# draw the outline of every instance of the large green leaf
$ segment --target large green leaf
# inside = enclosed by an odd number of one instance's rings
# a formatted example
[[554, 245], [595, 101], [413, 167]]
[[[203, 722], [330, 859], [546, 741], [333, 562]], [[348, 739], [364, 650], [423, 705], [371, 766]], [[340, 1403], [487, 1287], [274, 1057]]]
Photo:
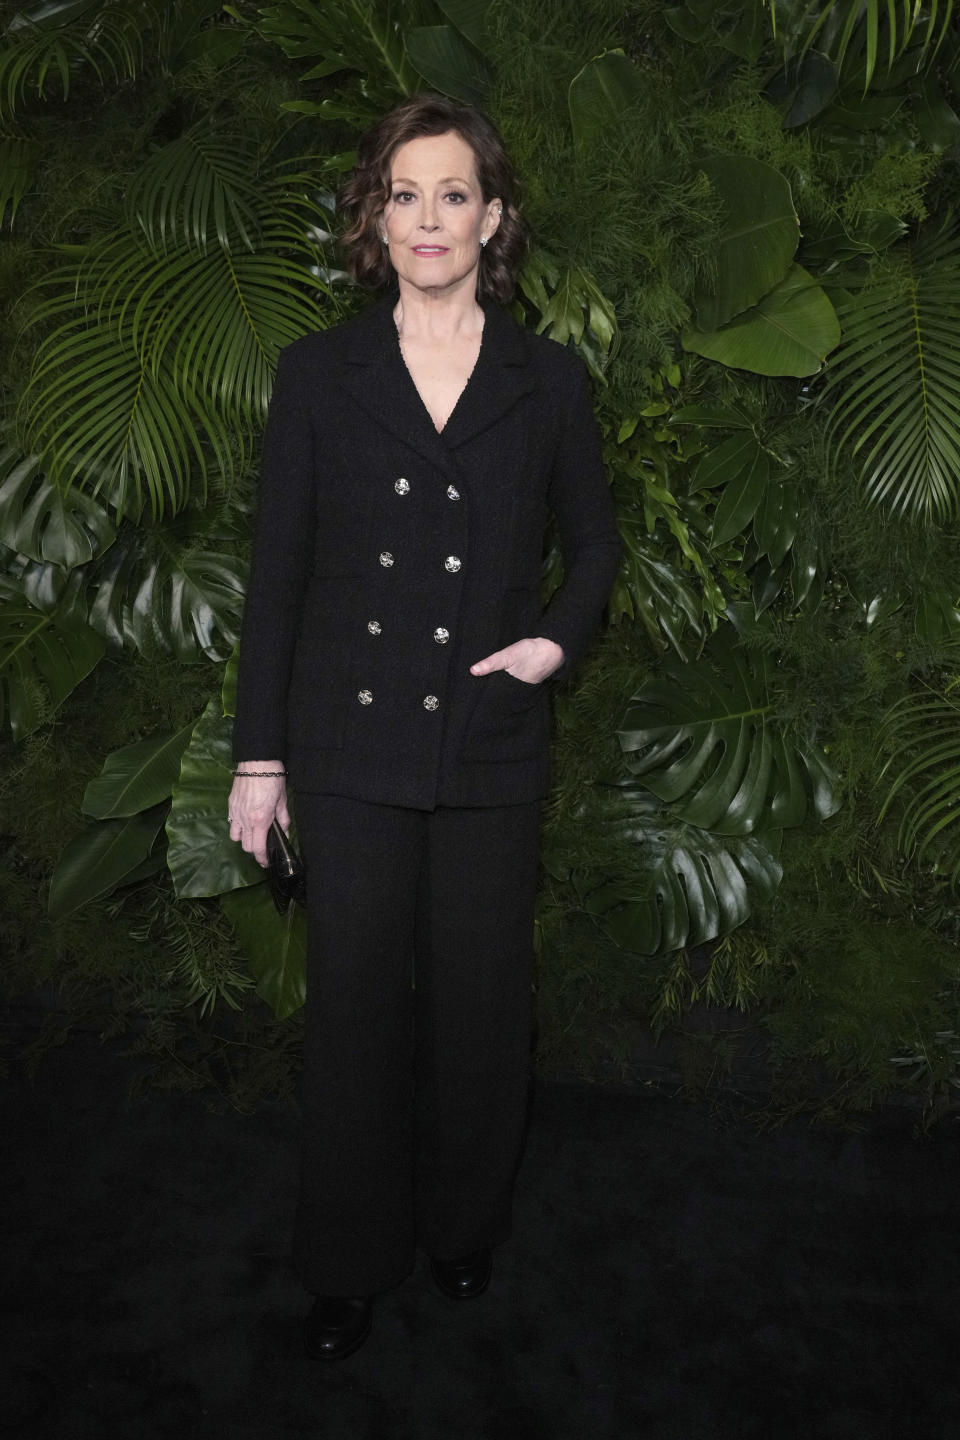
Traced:
[[759, 830], [791, 828], [803, 822], [811, 803], [816, 814], [824, 819], [837, 808], [832, 775], [819, 747], [779, 725], [769, 691], [767, 657], [730, 643], [721, 632], [701, 659], [685, 664], [669, 656], [631, 699], [618, 735], [630, 771], [686, 822], [721, 835], [747, 835]]
[[243, 567], [230, 548], [214, 549], [214, 545], [228, 546], [229, 537], [224, 530], [205, 525], [193, 512], [187, 512], [171, 523], [161, 526], [126, 527], [104, 559], [90, 575], [83, 597], [90, 624], [114, 645], [130, 645], [149, 654], [159, 648], [188, 663], [203, 655], [216, 662], [225, 659], [238, 639], [244, 592]]
[[619, 792], [610, 822], [616, 831], [636, 844], [636, 864], [629, 876], [604, 878], [598, 885], [586, 872], [574, 876], [587, 911], [593, 914], [618, 946], [644, 955], [661, 954], [712, 940], [733, 930], [748, 918], [753, 903], [768, 898], [778, 887], [783, 870], [776, 856], [780, 835], [735, 837], [714, 835], [665, 813], [649, 793], [636, 786], [626, 786]]
[[119, 886], [162, 868], [162, 855], [154, 856], [155, 846], [163, 828], [166, 805], [160, 804], [145, 812], [122, 819], [107, 820], [92, 826], [69, 842], [59, 857], [51, 879], [47, 912], [52, 920], [60, 920], [95, 899], [109, 894]]
[[491, 8], [492, 0], [438, 0], [439, 8], [446, 17], [479, 52], [484, 53], [489, 39], [488, 16]]
[[955, 685], [940, 692], [931, 691], [925, 696], [909, 696], [894, 706], [885, 719], [883, 741], [889, 756], [881, 774], [892, 778], [878, 818], [882, 820], [898, 798], [905, 799], [897, 840], [905, 854], [931, 866], [935, 874], [946, 874], [955, 887], [960, 881], [960, 696]]
[[283, 917], [278, 913], [266, 887], [261, 885], [220, 895], [220, 903], [235, 929], [257, 983], [257, 992], [273, 1011], [279, 1021], [285, 1019], [304, 1004], [306, 992], [306, 915], [299, 905], [291, 905]]
[[227, 817], [228, 798], [232, 786], [231, 721], [223, 716], [220, 698], [212, 699], [194, 728], [192, 738], [181, 760], [180, 775], [173, 792], [173, 802], [167, 824], [168, 864], [178, 896], [210, 896], [261, 882], [264, 875], [255, 860], [230, 839]]
[[485, 59], [452, 25], [438, 25], [414, 28], [407, 33], [406, 46], [409, 59], [429, 86], [443, 94], [478, 106], [484, 104], [493, 79], [493, 71]]
[[837, 315], [827, 295], [808, 272], [794, 263], [783, 279], [756, 304], [719, 329], [708, 333], [689, 325], [684, 328], [681, 338], [684, 349], [731, 366], [766, 375], [810, 376], [820, 369], [826, 356], [840, 342], [841, 330]]
[[606, 52], [587, 63], [574, 77], [569, 86], [568, 103], [575, 146], [586, 151], [607, 139], [616, 138], [622, 131], [624, 112], [638, 106], [646, 97], [648, 88], [642, 72], [620, 49]]
[[21, 587], [13, 577], [0, 575], [0, 728], [8, 718], [14, 740], [20, 740], [37, 729], [96, 665], [104, 653], [104, 641], [86, 625], [66, 622], [57, 607], [49, 613], [41, 612], [25, 601]]
[[799, 241], [799, 227], [789, 184], [784, 176], [767, 164], [743, 155], [719, 154], [705, 160], [701, 164], [721, 204], [721, 219], [717, 238], [716, 273], [711, 284], [698, 289], [695, 302], [698, 331], [713, 332], [754, 305], [783, 279], [790, 265]]
[[191, 725], [171, 734], [163, 733], [135, 742], [109, 754], [105, 761], [101, 775], [87, 784], [81, 808], [87, 814], [99, 819], [129, 817], [170, 798], [173, 787], [180, 773], [181, 757], [194, 729]]
[[[301, 75], [301, 79], [323, 78], [349, 69], [363, 75], [364, 89], [374, 106], [381, 98], [388, 102], [416, 91], [418, 76], [405, 52], [402, 29], [406, 7], [391, 0], [282, 0], [261, 8], [255, 25], [262, 37], [280, 46], [290, 59], [318, 58], [318, 63]], [[227, 11], [246, 19], [242, 8], [226, 6]]]
[[828, 428], [834, 460], [849, 454], [870, 502], [885, 503], [897, 514], [930, 523], [942, 523], [956, 516], [960, 507], [960, 230], [948, 230], [891, 252], [877, 278], [850, 295], [840, 308], [844, 337], [829, 367], [825, 397], [832, 405]]
[[15, 446], [0, 448], [0, 543], [34, 560], [52, 564], [68, 571], [91, 560], [94, 555], [107, 549], [115, 538], [115, 531], [105, 510], [90, 497], [76, 490], [66, 493], [43, 476], [37, 456], [24, 457]]

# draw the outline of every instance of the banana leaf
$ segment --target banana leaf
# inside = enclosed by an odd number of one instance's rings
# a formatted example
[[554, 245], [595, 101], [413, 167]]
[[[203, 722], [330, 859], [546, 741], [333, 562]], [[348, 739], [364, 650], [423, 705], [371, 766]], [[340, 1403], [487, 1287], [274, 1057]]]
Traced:
[[102, 774], [87, 784], [81, 807], [84, 813], [100, 819], [131, 816], [152, 807], [169, 798], [180, 771], [181, 756], [192, 735], [193, 724], [171, 734], [164, 733], [135, 742], [109, 754], [104, 763]]
[[721, 328], [708, 332], [690, 325], [685, 326], [680, 338], [684, 349], [729, 366], [765, 375], [805, 377], [817, 373], [826, 357], [839, 343], [841, 336], [840, 322], [829, 298], [808, 272], [794, 263], [783, 279], [753, 305]]
[[284, 1020], [304, 1004], [306, 993], [306, 914], [299, 905], [292, 904], [283, 916], [279, 914], [265, 885], [261, 885], [220, 894], [220, 904], [234, 928], [256, 981], [257, 993], [273, 1011], [278, 1020]]
[[169, 845], [167, 861], [178, 897], [211, 896], [262, 882], [263, 874], [257, 862], [230, 839], [227, 812], [228, 797], [232, 786], [231, 721], [223, 716], [219, 695], [211, 700], [194, 728], [192, 737], [181, 759], [180, 774], [173, 791], [173, 800], [166, 827]]
[[765, 163], [743, 155], [719, 154], [704, 160], [701, 164], [721, 205], [721, 220], [717, 240], [716, 273], [711, 284], [699, 287], [695, 298], [696, 330], [711, 333], [756, 304], [782, 281], [789, 268], [799, 241], [799, 226], [789, 184], [782, 174]]
[[58, 859], [51, 880], [47, 913], [52, 920], [61, 920], [93, 900], [111, 893], [120, 886], [163, 868], [162, 839], [159, 848], [167, 806], [163, 802], [144, 812], [120, 819], [106, 820], [92, 826], [69, 842]]

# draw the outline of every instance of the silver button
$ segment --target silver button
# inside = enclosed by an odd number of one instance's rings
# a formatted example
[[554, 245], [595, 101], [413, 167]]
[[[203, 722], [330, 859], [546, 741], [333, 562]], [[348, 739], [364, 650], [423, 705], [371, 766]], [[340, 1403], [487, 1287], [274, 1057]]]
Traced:
[[437, 627], [433, 633], [433, 637], [436, 642], [440, 644], [443, 644], [447, 642], [449, 638], [449, 631], [443, 627]]
[[380, 622], [376, 620], [372, 620], [367, 623], [367, 630], [373, 635], [380, 635], [382, 627]]
[[394, 557], [390, 552], [385, 551], [380, 553], [379, 560], [381, 565], [390, 568], [394, 563]]
[[373, 695], [371, 691], [367, 689], [363, 689], [358, 694], [358, 699], [361, 704], [368, 705], [372, 703], [373, 699]]
[[408, 481], [402, 477], [395, 480], [394, 488], [397, 494], [402, 496], [408, 494], [410, 490], [410, 486]]
[[446, 558], [444, 564], [447, 571], [451, 573], [456, 573], [460, 571], [462, 563], [459, 557], [452, 555]]
[[448, 486], [446, 493], [450, 500], [460, 500], [460, 494], [456, 487], [452, 484]]
[[427, 695], [423, 701], [424, 708], [430, 711], [436, 710], [438, 708], [439, 702], [438, 698], [433, 695]]

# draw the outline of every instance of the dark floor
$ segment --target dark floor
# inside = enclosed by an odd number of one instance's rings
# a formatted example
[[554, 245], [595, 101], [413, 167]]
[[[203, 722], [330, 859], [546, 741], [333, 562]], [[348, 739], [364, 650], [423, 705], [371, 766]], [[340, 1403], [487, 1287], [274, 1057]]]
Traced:
[[200, 1098], [153, 1094], [128, 1105], [125, 1086], [133, 1063], [82, 1035], [45, 1058], [32, 1085], [15, 1067], [6, 1092], [2, 1234], [6, 1251], [3, 1414], [19, 1438], [79, 1440], [318, 1437], [324, 1440], [711, 1440], [715, 1437], [940, 1440], [960, 1438], [960, 1166], [956, 1117], [919, 1141], [907, 1110], [881, 1115], [863, 1135], [802, 1127], [767, 1134], [655, 1092], [627, 1093], [556, 1084], [540, 1086], [517, 1197], [514, 1240], [498, 1252], [492, 1289], [469, 1305], [434, 1295], [422, 1262], [405, 1284], [379, 1300], [373, 1336], [358, 1354], [334, 1368], [308, 1361], [298, 1347], [303, 1298], [284, 1261], [295, 1175], [295, 1115], [274, 1108], [252, 1116], [209, 1114]]

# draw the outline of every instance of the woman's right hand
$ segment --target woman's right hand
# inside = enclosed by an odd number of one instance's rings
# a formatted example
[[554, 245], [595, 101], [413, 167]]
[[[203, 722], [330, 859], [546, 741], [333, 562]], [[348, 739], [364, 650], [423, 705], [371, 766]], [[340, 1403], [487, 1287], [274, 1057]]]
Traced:
[[244, 851], [252, 854], [262, 868], [267, 866], [266, 837], [273, 820], [277, 820], [285, 833], [289, 831], [290, 821], [286, 795], [286, 782], [283, 776], [258, 777], [242, 773], [246, 771], [283, 771], [283, 762], [273, 761], [246, 761], [240, 768], [241, 774], [235, 776], [228, 803], [228, 815], [231, 840], [240, 843]]

